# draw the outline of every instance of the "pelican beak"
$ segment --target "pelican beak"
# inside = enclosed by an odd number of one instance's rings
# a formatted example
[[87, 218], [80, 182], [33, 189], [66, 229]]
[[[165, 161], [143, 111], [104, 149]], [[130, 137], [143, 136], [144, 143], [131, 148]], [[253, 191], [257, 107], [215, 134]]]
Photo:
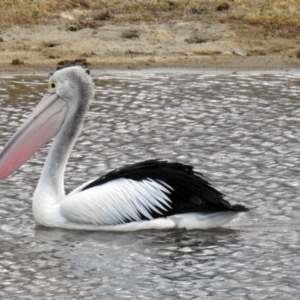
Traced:
[[55, 93], [46, 93], [41, 101], [5, 146], [0, 154], [0, 180], [4, 179], [16, 170], [22, 165], [39, 149], [48, 141], [57, 134], [66, 116], [68, 104]]

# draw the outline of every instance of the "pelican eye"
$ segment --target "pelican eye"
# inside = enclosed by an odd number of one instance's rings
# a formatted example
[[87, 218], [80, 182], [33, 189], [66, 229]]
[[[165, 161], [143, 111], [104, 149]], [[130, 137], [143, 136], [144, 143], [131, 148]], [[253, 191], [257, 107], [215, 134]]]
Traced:
[[49, 91], [51, 92], [55, 92], [56, 90], [57, 85], [56, 82], [51, 82], [49, 85]]

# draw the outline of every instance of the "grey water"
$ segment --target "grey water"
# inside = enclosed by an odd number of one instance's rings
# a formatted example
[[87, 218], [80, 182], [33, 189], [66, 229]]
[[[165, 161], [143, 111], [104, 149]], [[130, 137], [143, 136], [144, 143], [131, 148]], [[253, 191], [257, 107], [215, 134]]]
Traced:
[[[242, 214], [224, 228], [205, 230], [173, 230], [120, 233], [71, 231], [36, 227], [31, 213], [31, 198], [49, 147], [45, 146], [18, 171], [0, 183], [0, 299], [292, 299], [299, 299], [300, 267], [300, 175], [300, 72], [217, 72], [198, 70], [154, 70], [96, 71], [93, 75], [96, 85], [96, 96], [86, 120], [84, 129], [72, 153], [66, 172], [66, 190], [70, 191], [80, 184], [125, 164], [153, 158], [160, 158], [194, 165], [196, 169], [208, 176], [215, 187], [226, 195], [230, 203], [240, 203], [251, 208], [250, 212]], [[29, 75], [1, 74], [0, 79], [0, 150], [46, 91], [48, 74]]]

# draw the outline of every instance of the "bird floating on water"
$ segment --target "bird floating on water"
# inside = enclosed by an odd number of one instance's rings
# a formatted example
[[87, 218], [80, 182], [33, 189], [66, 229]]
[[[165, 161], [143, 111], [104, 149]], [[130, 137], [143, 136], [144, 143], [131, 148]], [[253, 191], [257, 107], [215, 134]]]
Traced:
[[66, 196], [64, 188], [64, 173], [69, 156], [81, 130], [85, 116], [94, 97], [94, 85], [92, 79], [82, 67], [74, 66], [54, 72], [49, 81], [48, 90], [40, 102], [27, 119], [8, 142], [0, 154], [0, 180], [4, 179], [20, 167], [40, 148], [55, 135], [55, 138], [49, 152], [33, 197], [33, 214], [36, 224], [48, 227], [55, 227], [80, 230], [104, 230], [127, 231], [147, 229], [183, 228], [192, 229], [202, 229], [222, 226], [233, 219], [237, 214], [249, 210], [241, 205], [232, 205], [224, 199], [224, 195], [216, 190], [201, 173], [194, 171], [192, 166], [161, 160], [150, 160], [125, 166], [112, 171], [97, 179], [86, 182]]

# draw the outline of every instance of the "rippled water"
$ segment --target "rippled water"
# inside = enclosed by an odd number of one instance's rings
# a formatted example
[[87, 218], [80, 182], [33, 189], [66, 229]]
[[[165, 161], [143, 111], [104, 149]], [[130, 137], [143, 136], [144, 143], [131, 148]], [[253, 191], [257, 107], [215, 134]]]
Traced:
[[[49, 146], [44, 148], [16, 173], [0, 183], [0, 298], [7, 299], [298, 299], [300, 276], [299, 242], [300, 224], [299, 168], [300, 136], [300, 72], [247, 72], [243, 73], [178, 70], [148, 70], [144, 71], [104, 71], [93, 74], [97, 87], [95, 100], [86, 121], [84, 131], [75, 147], [67, 169], [66, 180], [68, 191], [85, 181], [124, 164], [157, 157], [191, 164], [208, 176], [217, 188], [226, 194], [229, 201], [250, 206], [251, 210], [222, 229], [188, 231], [184, 230], [150, 231], [128, 233], [84, 232], [35, 228], [31, 210], [31, 197]], [[44, 92], [48, 76], [2, 76], [0, 86], [0, 150]]]

